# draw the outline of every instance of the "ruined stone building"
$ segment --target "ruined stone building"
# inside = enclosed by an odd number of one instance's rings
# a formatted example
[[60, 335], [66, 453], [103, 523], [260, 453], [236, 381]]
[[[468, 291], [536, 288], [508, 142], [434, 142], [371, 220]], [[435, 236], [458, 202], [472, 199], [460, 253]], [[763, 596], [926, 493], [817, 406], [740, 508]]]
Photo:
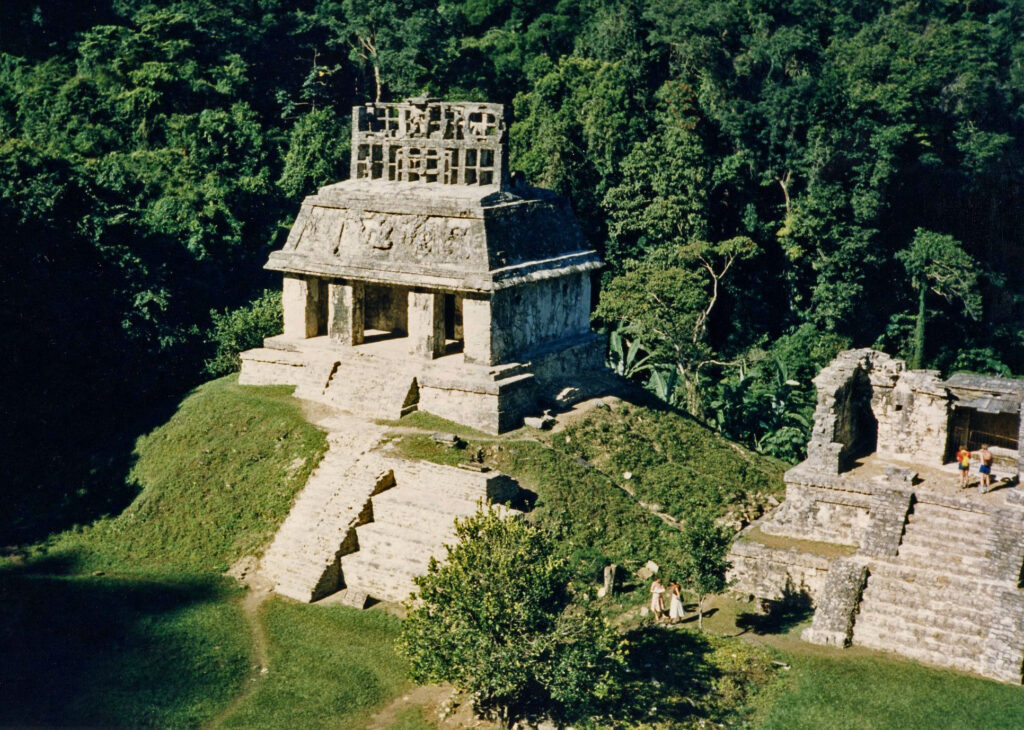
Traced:
[[[815, 607], [813, 623], [802, 635], [808, 641], [839, 646], [856, 645], [892, 651], [933, 664], [956, 668], [1020, 684], [1024, 662], [1024, 593], [1021, 588], [1024, 559], [1024, 491], [1017, 486], [1024, 461], [1024, 380], [957, 374], [944, 381], [936, 371], [911, 371], [903, 362], [871, 349], [845, 351], [816, 377], [818, 401], [806, 460], [786, 473], [786, 501], [741, 534], [731, 552], [735, 590], [775, 602], [798, 592], [810, 596]], [[961, 489], [953, 455], [961, 444], [974, 450], [987, 443], [994, 456], [993, 481], [998, 487], [983, 496], [976, 488]]]
[[304, 201], [283, 249], [272, 253], [266, 267], [283, 274], [284, 333], [243, 354], [240, 384], [296, 384], [295, 396], [328, 404], [328, 448], [260, 561], [259, 571], [278, 593], [307, 602], [344, 590], [344, 602], [363, 607], [369, 599], [404, 601], [432, 558], [443, 559], [454, 536], [454, 519], [474, 513], [482, 502], [507, 503], [519, 487], [504, 475], [403, 459], [386, 449], [386, 429], [373, 419], [395, 419], [416, 408], [494, 433], [516, 428], [545, 398], [603, 368], [604, 343], [589, 327], [591, 273], [600, 266], [565, 199], [510, 178], [506, 168], [506, 122], [500, 105], [415, 100], [394, 104], [370, 104], [353, 110], [350, 180], [324, 187]]
[[393, 418], [417, 408], [495, 433], [517, 427], [542, 396], [583, 372], [603, 366], [603, 346], [590, 328], [591, 274], [601, 263], [588, 247], [568, 203], [557, 195], [509, 178], [506, 162], [506, 125], [501, 105], [413, 100], [402, 103], [369, 105], [354, 108], [351, 147], [351, 179], [324, 187], [304, 201], [283, 250], [272, 253], [266, 267], [283, 273], [284, 334], [243, 355], [240, 382], [296, 384], [298, 396], [325, 402], [365, 416]]

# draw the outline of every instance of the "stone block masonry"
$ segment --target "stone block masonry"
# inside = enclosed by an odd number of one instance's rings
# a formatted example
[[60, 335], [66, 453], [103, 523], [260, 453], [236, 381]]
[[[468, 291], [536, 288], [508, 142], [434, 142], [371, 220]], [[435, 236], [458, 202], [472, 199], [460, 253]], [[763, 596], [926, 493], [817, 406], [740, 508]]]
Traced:
[[[373, 418], [384, 409], [371, 406], [375, 395], [406, 408], [419, 408], [493, 432], [509, 431], [571, 381], [603, 371], [604, 340], [590, 331], [591, 275], [603, 265], [588, 245], [566, 199], [511, 179], [506, 168], [507, 148], [505, 114], [500, 104], [446, 102], [423, 98], [392, 104], [369, 104], [353, 109], [352, 179], [326, 186], [304, 200], [283, 249], [272, 252], [265, 267], [283, 274], [284, 334], [243, 355], [240, 383], [299, 383], [298, 395], [319, 399], [316, 386], [330, 369], [352, 381], [334, 389], [333, 405]], [[376, 375], [359, 381], [359, 368], [347, 366], [360, 358], [375, 357]], [[394, 387], [379, 382], [397, 364]]]
[[[944, 382], [935, 371], [908, 371], [903, 362], [871, 349], [843, 352], [817, 376], [818, 400], [807, 460], [786, 473], [786, 501], [759, 522], [760, 532], [773, 538], [789, 538], [857, 548], [852, 556], [827, 558], [798, 549], [777, 550], [748, 538], [736, 541], [729, 556], [738, 591], [776, 600], [782, 591], [797, 588], [811, 596], [816, 608], [812, 625], [802, 635], [806, 641], [842, 647], [851, 644], [900, 654], [932, 664], [972, 672], [1003, 681], [1021, 683], [1024, 666], [1024, 591], [1020, 590], [1024, 565], [1024, 497], [1019, 485], [1024, 381], [956, 374]], [[1009, 472], [995, 491], [982, 495], [973, 489], [960, 490], [956, 464], [943, 467], [961, 443], [976, 451], [983, 440], [997, 443], [998, 471]]]
[[854, 617], [867, 577], [867, 567], [864, 562], [854, 558], [836, 560], [831, 566], [825, 585], [818, 598], [812, 625], [801, 634], [804, 640], [813, 643], [844, 647], [849, 645], [853, 636]]

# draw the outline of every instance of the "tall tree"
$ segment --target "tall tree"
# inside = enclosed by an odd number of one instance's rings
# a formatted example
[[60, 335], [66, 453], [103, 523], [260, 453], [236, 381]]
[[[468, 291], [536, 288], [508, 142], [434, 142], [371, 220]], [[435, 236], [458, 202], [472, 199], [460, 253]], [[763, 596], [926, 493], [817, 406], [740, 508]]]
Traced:
[[930, 292], [950, 302], [958, 302], [967, 316], [974, 320], [980, 319], [982, 312], [981, 296], [978, 291], [978, 262], [965, 252], [960, 242], [951, 236], [918, 228], [909, 246], [896, 254], [905, 267], [912, 286], [918, 293], [918, 302], [910, 367], [922, 368], [925, 361], [926, 325], [928, 309], [927, 299]]

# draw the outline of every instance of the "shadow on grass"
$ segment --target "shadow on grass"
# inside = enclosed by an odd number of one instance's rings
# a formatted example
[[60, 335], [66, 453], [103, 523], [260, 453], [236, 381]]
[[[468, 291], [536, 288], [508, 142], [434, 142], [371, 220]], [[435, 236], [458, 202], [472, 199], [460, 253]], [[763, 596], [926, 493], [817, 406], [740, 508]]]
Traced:
[[629, 649], [629, 662], [624, 679], [624, 701], [619, 704], [613, 714], [617, 720], [632, 723], [661, 721], [682, 722], [688, 719], [699, 718], [705, 714], [696, 700], [710, 691], [719, 672], [706, 658], [714, 650], [710, 641], [703, 635], [688, 631], [675, 631], [653, 626], [648, 626], [631, 631], [625, 636]]
[[166, 582], [150, 579], [71, 575], [75, 558], [65, 557], [0, 568], [0, 725], [65, 726], [144, 726], [167, 727], [193, 726], [208, 718], [238, 689], [248, 668], [248, 642], [239, 612], [225, 599], [229, 589], [217, 579], [197, 579]]
[[769, 602], [764, 613], [746, 612], [737, 615], [736, 624], [739, 629], [761, 635], [770, 634], [783, 634], [805, 621], [813, 615], [814, 609], [808, 594], [787, 589], [781, 601]]
[[0, 466], [8, 475], [7, 502], [0, 518], [0, 544], [26, 544], [43, 540], [49, 535], [79, 524], [88, 524], [103, 516], [120, 514], [140, 493], [140, 486], [131, 480], [130, 474], [136, 460], [135, 446], [138, 438], [168, 421], [191, 391], [175, 390], [172, 394], [153, 400], [137, 410], [127, 408], [131, 400], [99, 410], [89, 422], [65, 424], [37, 433], [31, 430], [14, 435], [6, 446], [14, 462], [9, 465], [0, 460]]

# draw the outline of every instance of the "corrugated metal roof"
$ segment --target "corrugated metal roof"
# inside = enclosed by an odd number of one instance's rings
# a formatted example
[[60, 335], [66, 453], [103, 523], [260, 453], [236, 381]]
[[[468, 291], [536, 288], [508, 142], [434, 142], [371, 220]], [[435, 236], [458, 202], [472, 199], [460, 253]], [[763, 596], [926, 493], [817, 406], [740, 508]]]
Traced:
[[945, 385], [952, 389], [958, 389], [980, 391], [988, 391], [993, 394], [1014, 394], [1019, 397], [1024, 395], [1024, 380], [1020, 379], [962, 373], [956, 373], [946, 380]]
[[966, 401], [960, 401], [956, 403], [956, 408], [970, 408], [980, 412], [996, 414], [1003, 413], [1016, 414], [1020, 412], [1021, 402], [1019, 398], [986, 396], [982, 396]]

